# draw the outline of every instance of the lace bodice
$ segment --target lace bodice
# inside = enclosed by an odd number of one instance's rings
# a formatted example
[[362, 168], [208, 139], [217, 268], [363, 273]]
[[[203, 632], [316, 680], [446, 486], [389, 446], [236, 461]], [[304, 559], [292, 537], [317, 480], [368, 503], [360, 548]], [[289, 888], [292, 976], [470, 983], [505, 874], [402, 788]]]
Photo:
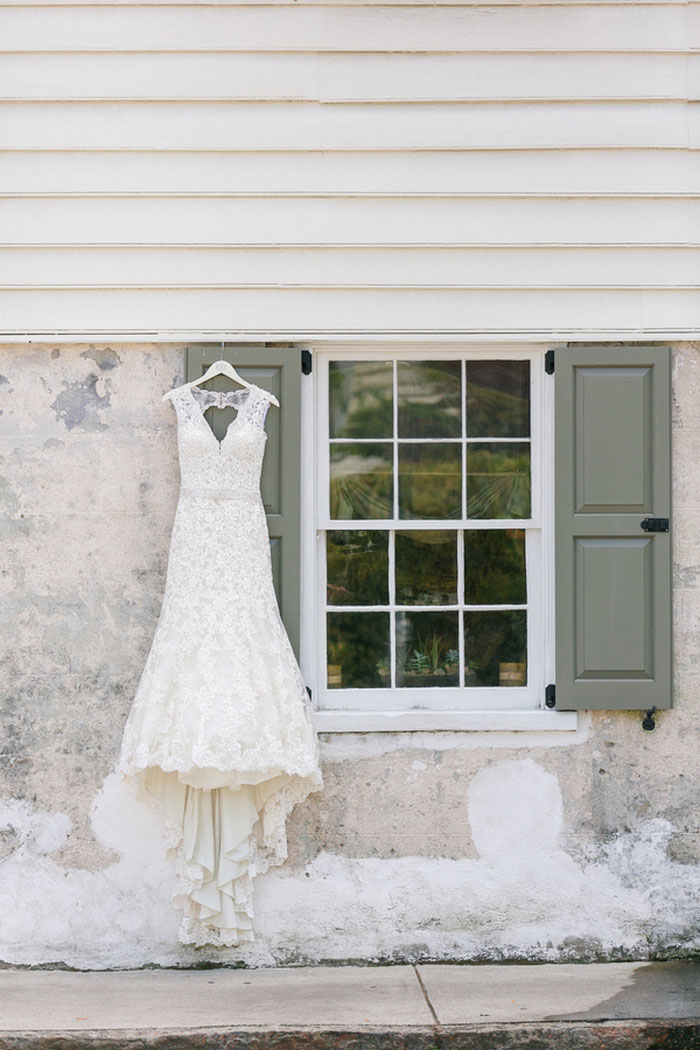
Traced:
[[[178, 388], [170, 394], [178, 419], [178, 449], [182, 489], [202, 491], [216, 490], [222, 494], [235, 493], [254, 496], [258, 494], [266, 437], [264, 426], [267, 410], [270, 403], [268, 394], [254, 385], [247, 389], [220, 392], [186, 386]], [[203, 414], [212, 405], [218, 408], [233, 407], [238, 411], [222, 440], [218, 441]]]

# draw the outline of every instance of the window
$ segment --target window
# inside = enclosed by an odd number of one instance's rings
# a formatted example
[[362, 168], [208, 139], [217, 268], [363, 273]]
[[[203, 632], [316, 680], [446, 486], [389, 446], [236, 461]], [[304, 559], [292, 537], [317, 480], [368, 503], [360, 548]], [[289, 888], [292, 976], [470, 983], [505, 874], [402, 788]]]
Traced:
[[215, 358], [226, 357], [248, 378], [278, 395], [282, 409], [268, 415], [268, 437], [262, 481], [280, 609], [313, 695], [319, 731], [576, 728], [576, 709], [651, 709], [671, 706], [670, 354], [667, 346], [569, 346], [547, 354], [555, 372], [545, 374], [545, 349], [469, 345], [312, 347], [204, 344], [187, 348], [187, 378], [199, 378]]
[[544, 592], [542, 490], [544, 451], [542, 355], [541, 351], [411, 350], [403, 348], [374, 352], [331, 351], [316, 355], [317, 411], [317, 564], [316, 568], [317, 706], [324, 710], [399, 712], [537, 711], [544, 691], [543, 604]]

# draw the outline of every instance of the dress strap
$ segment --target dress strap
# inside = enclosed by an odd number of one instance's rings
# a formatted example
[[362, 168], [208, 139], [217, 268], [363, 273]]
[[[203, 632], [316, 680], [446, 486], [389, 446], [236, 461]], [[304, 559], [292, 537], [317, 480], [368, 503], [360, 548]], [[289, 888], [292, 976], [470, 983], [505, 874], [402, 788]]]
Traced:
[[270, 401], [266, 392], [257, 387], [253, 386], [250, 391], [250, 395], [242, 407], [247, 419], [260, 428], [264, 429], [267, 411], [270, 405]]

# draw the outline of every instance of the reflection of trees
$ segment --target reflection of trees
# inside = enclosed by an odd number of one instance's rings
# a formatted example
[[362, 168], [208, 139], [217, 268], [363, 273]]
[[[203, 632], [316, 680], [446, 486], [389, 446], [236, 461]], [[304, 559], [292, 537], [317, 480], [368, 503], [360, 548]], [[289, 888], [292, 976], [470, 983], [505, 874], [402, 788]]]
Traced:
[[396, 533], [395, 548], [396, 599], [398, 604], [454, 604], [457, 600], [457, 555], [456, 532], [450, 532], [429, 530], [424, 532], [406, 532], [400, 531]]
[[498, 686], [500, 682], [500, 664], [506, 662], [525, 663], [527, 656], [527, 615], [525, 610], [497, 612], [464, 612], [465, 636], [465, 659], [475, 677], [474, 684], [486, 686]]
[[355, 687], [364, 688], [381, 687], [388, 684], [388, 678], [380, 676], [380, 666], [388, 667], [389, 653], [389, 613], [327, 613], [327, 662], [329, 666], [338, 665], [341, 669], [341, 681], [330, 687], [349, 688]]
[[391, 518], [393, 514], [392, 446], [388, 445], [348, 445], [340, 444], [331, 446], [331, 467], [330, 490], [331, 516], [336, 519], [368, 519]]
[[530, 435], [529, 403], [530, 361], [474, 361], [467, 363], [466, 419], [468, 436], [483, 437], [524, 437]]
[[334, 531], [328, 533], [327, 552], [327, 575], [328, 603], [336, 605], [379, 605], [388, 603], [388, 533], [381, 531], [368, 531], [362, 532]]
[[362, 438], [390, 438], [393, 433], [393, 409], [392, 366], [390, 362], [331, 362], [329, 369], [331, 437]]
[[398, 362], [398, 434], [402, 437], [436, 438], [445, 437], [459, 437], [461, 433], [461, 365], [459, 361], [436, 361], [432, 362]]
[[470, 518], [528, 518], [530, 514], [530, 449], [527, 443], [471, 444], [467, 446], [467, 513]]
[[465, 601], [469, 604], [521, 604], [527, 601], [525, 566], [525, 534], [523, 530], [468, 530], [464, 532], [465, 555], [464, 559], [465, 581]]
[[[453, 520], [462, 517], [462, 410], [461, 361], [397, 361], [399, 439], [398, 454], [398, 513], [402, 520]], [[331, 517], [337, 520], [388, 519], [394, 514], [393, 444], [386, 440], [394, 436], [393, 367], [392, 361], [333, 361], [329, 368], [331, 457], [330, 484]], [[530, 364], [526, 361], [480, 360], [466, 363], [466, 435], [481, 440], [467, 443], [467, 515], [473, 519], [530, 518], [531, 509], [530, 447], [518, 439], [530, 435]], [[388, 602], [388, 531], [360, 530], [328, 533], [328, 602], [335, 605], [380, 605]], [[465, 600], [473, 604], [517, 604], [526, 602], [524, 531], [479, 529], [465, 533]], [[428, 532], [396, 533], [396, 594], [398, 604], [452, 604], [456, 599], [456, 534], [444, 528]], [[389, 613], [328, 613], [328, 663], [341, 666], [340, 676], [334, 673], [329, 687], [385, 687], [388, 683]], [[403, 684], [455, 684], [458, 627], [454, 612], [397, 613], [397, 669]], [[526, 611], [507, 610], [464, 613], [468, 685], [499, 686], [502, 663], [525, 664], [527, 644]], [[442, 442], [412, 443], [410, 438], [449, 439]], [[352, 442], [362, 437], [368, 444]]]
[[[398, 386], [398, 435], [402, 437], [458, 437], [461, 433], [461, 366], [459, 361], [400, 361], [397, 366]], [[467, 361], [467, 435], [475, 437], [527, 437], [530, 433], [530, 363], [526, 361]], [[330, 363], [329, 377], [331, 436], [351, 438], [389, 438], [393, 432], [392, 362], [355, 362], [341, 361]]]
[[462, 464], [461, 446], [457, 443], [441, 444], [400, 444], [399, 449], [399, 512], [401, 518], [434, 519], [450, 519], [461, 518]]

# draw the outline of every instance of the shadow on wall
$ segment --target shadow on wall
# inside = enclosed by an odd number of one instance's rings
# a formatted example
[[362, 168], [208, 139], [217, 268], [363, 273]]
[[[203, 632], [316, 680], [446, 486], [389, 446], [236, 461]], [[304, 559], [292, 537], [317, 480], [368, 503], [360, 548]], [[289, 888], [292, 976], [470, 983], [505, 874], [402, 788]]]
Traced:
[[24, 802], [0, 804], [0, 828], [13, 827], [22, 843], [0, 866], [0, 960], [12, 964], [64, 963], [77, 968], [134, 967], [149, 963], [190, 965], [211, 960], [255, 966], [349, 959], [518, 959], [549, 960], [601, 957], [647, 957], [650, 944], [700, 946], [700, 930], [689, 931], [700, 892], [700, 867], [679, 864], [668, 859], [665, 846], [674, 828], [665, 820], [650, 821], [641, 836], [620, 836], [581, 867], [560, 847], [564, 808], [557, 778], [531, 759], [501, 761], [481, 770], [469, 786], [469, 816], [478, 859], [416, 857], [355, 859], [324, 853], [304, 869], [281, 867], [257, 879], [255, 893], [257, 942], [237, 949], [189, 949], [177, 943], [177, 918], [169, 902], [174, 879], [157, 816], [110, 775], [96, 798], [91, 818], [99, 843], [121, 854], [118, 862], [101, 871], [67, 870], [50, 859], [71, 830], [67, 816], [35, 812]]

